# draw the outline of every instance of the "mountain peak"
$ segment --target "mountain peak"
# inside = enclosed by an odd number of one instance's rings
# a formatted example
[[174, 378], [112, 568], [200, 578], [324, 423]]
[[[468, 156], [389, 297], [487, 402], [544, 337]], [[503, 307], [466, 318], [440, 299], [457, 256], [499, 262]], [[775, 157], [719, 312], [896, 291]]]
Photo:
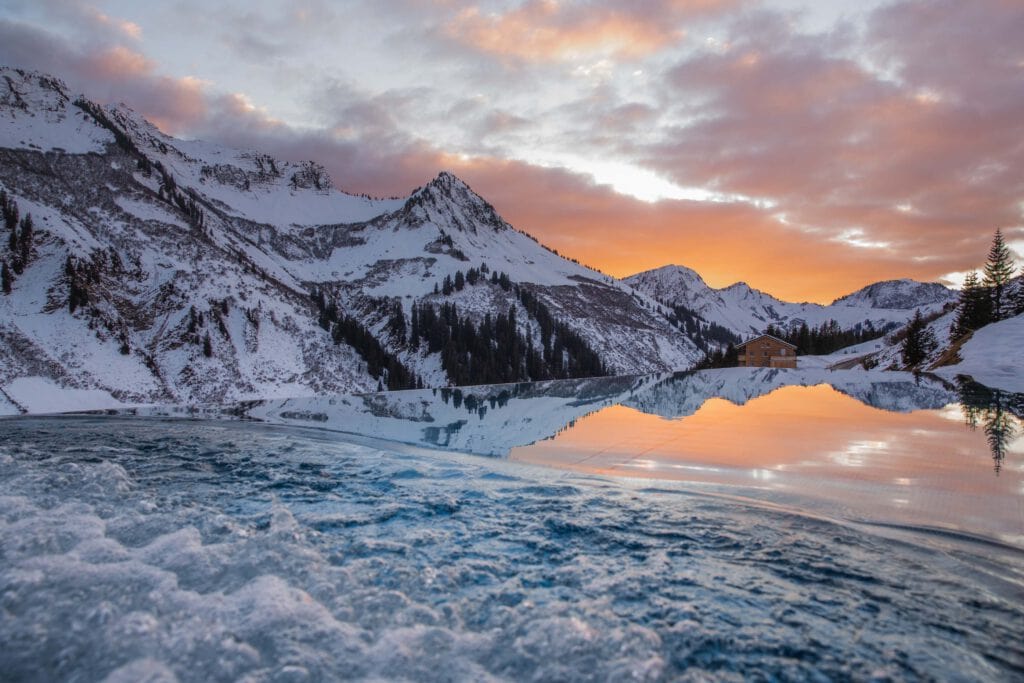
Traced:
[[670, 264], [638, 273], [623, 279], [628, 282], [659, 282], [662, 286], [704, 287], [708, 286], [698, 272], [688, 267], [676, 264]]
[[876, 282], [845, 296], [836, 299], [832, 305], [845, 306], [866, 306], [878, 309], [913, 309], [921, 306], [945, 303], [955, 298], [956, 294], [950, 289], [939, 283], [923, 283], [910, 279], [901, 279]]
[[79, 103], [86, 103], [81, 99], [74, 99], [66, 84], [58, 78], [38, 72], [0, 66], [0, 118], [4, 122], [0, 126], [0, 147], [9, 149], [56, 150], [71, 153], [101, 152], [114, 140], [114, 136], [95, 121]]
[[3, 79], [3, 83], [0, 87], [0, 108], [17, 109], [27, 112], [48, 111], [62, 111], [72, 99], [67, 86], [61, 79], [38, 72], [0, 66], [0, 75]]
[[430, 182], [412, 195], [406, 205], [407, 210], [420, 211], [425, 212], [424, 218], [429, 218], [437, 224], [466, 232], [477, 233], [477, 226], [486, 225], [496, 230], [503, 230], [510, 226], [500, 217], [492, 205], [471, 189], [468, 184], [450, 172], [442, 171]]
[[449, 171], [441, 171], [438, 175], [423, 187], [420, 193], [428, 193], [437, 197], [453, 200], [458, 202], [490, 206], [486, 201], [472, 190], [467, 183]]
[[440, 188], [461, 189], [469, 189], [469, 185], [449, 171], [443, 169], [428, 185]]

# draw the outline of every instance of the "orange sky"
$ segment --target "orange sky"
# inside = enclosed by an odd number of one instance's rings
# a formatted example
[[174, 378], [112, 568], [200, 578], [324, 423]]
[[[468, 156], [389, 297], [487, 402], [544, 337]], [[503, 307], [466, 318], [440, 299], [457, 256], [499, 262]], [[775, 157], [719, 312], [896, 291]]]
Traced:
[[854, 4], [828, 0], [647, 0], [630, 4], [605, 0], [408, 0], [347, 6], [310, 2], [285, 5], [265, 0], [213, 8], [199, 0], [157, 3], [94, 0], [72, 3], [17, 3], [0, 9], [0, 63], [54, 73], [96, 101], [128, 103], [170, 133], [324, 164], [342, 190], [401, 196], [447, 169], [462, 177], [515, 225], [563, 253], [618, 277], [671, 263], [692, 267], [719, 288], [740, 280], [787, 300], [828, 302], [876, 280], [904, 277], [935, 281], [982, 265], [993, 231], [1000, 227], [1019, 256], [1024, 243], [1024, 4], [1002, 0], [869, 0]]

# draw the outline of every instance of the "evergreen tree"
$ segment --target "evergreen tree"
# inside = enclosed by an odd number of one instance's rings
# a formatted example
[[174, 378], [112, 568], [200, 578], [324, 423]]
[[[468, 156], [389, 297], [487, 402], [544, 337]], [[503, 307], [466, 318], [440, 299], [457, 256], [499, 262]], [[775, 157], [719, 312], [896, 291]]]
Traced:
[[22, 267], [27, 266], [31, 255], [30, 251], [34, 238], [34, 226], [31, 214], [26, 214], [21, 221], [21, 233], [19, 237], [20, 257]]
[[931, 330], [927, 327], [927, 323], [923, 318], [919, 309], [917, 309], [913, 318], [905, 329], [906, 333], [901, 346], [902, 359], [906, 368], [914, 368], [926, 360], [937, 348], [937, 342]]
[[1024, 313], [1024, 266], [1018, 280], [1018, 286], [1015, 303], [1014, 312], [1016, 316]]
[[203, 339], [203, 353], [205, 357], [210, 358], [213, 354], [212, 343], [210, 338], [209, 333], [205, 333]]
[[997, 229], [995, 233], [984, 270], [984, 284], [991, 290], [992, 310], [992, 321], [998, 321], [1004, 319], [1010, 312], [1008, 302], [1004, 300], [1004, 291], [1006, 286], [1012, 278], [1014, 268], [1011, 254], [1004, 241], [1001, 230]]
[[388, 328], [392, 335], [402, 342], [406, 341], [407, 325], [402, 305], [399, 300], [395, 300], [393, 304], [388, 324]]
[[[3, 207], [3, 216], [6, 229], [12, 233], [15, 233], [17, 229], [19, 221], [19, 211], [17, 203], [8, 198]], [[12, 239], [16, 240], [16, 235]]]
[[[773, 325], [767, 326], [765, 333], [795, 345], [801, 353], [806, 355], [829, 354], [846, 347], [879, 338], [892, 330], [891, 326], [877, 328], [869, 321], [858, 323], [851, 328], [843, 329], [837, 321], [831, 319], [812, 329], [805, 322], [799, 328], [787, 332]], [[705, 332], [705, 336], [721, 344], [732, 342], [731, 333], [713, 324]]]
[[410, 344], [413, 349], [417, 349], [419, 345], [420, 327], [418, 305], [414, 302], [412, 307], [411, 316]]
[[453, 284], [452, 279], [450, 275], [446, 275], [443, 282], [442, 293], [446, 296], [451, 296], [453, 289]]
[[12, 290], [13, 276], [6, 260], [2, 261], [2, 273], [0, 273], [0, 279], [2, 279], [2, 290], [5, 295], [10, 294]]
[[972, 271], [966, 278], [960, 293], [957, 308], [957, 315], [951, 330], [951, 337], [955, 339], [967, 333], [978, 329], [991, 322], [992, 314], [992, 300], [988, 289], [980, 285], [976, 271]]
[[465, 286], [465, 278], [461, 270], [456, 272], [454, 280], [454, 289], [457, 291], [462, 291]]
[[738, 351], [734, 345], [730, 342], [724, 349], [720, 347], [705, 353], [704, 357], [694, 366], [694, 369], [699, 370], [736, 367], [738, 364]]

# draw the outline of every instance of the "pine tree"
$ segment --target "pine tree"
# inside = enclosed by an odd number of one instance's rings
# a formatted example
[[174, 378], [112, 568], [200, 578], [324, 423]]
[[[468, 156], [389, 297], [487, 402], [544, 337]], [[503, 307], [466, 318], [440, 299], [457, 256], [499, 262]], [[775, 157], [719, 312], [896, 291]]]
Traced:
[[210, 358], [213, 354], [212, 345], [209, 333], [205, 333], [203, 339], [203, 353], [205, 357]]
[[405, 341], [407, 330], [407, 325], [402, 305], [397, 299], [393, 304], [388, 324], [388, 328], [392, 334], [401, 342]]
[[17, 255], [19, 250], [18, 239], [17, 224], [15, 221], [15, 227], [10, 230], [8, 245], [9, 249], [13, 256]]
[[10, 294], [12, 290], [13, 276], [6, 260], [2, 261], [2, 273], [0, 273], [0, 279], [2, 279], [2, 290], [5, 295]]
[[[19, 220], [19, 211], [17, 203], [15, 201], [8, 199], [3, 210], [3, 215], [6, 229], [13, 233], [16, 231]], [[16, 239], [15, 235], [12, 239]]]
[[936, 350], [937, 344], [934, 335], [927, 325], [918, 309], [910, 322], [905, 329], [906, 333], [901, 348], [902, 357], [904, 364], [907, 368], [914, 368], [926, 360], [930, 354]]
[[417, 349], [419, 345], [420, 332], [419, 309], [418, 303], [414, 302], [412, 306], [411, 319], [410, 345], [413, 349]]
[[31, 214], [26, 214], [21, 223], [21, 233], [19, 237], [20, 255], [21, 264], [23, 268], [28, 265], [31, 255], [30, 251], [34, 240], [34, 226]]
[[1021, 273], [1018, 279], [1018, 286], [1015, 303], [1014, 311], [1015, 315], [1024, 314], [1024, 267], [1022, 267]]
[[1013, 277], [1013, 263], [1011, 254], [1004, 241], [1001, 230], [997, 229], [995, 233], [984, 270], [984, 285], [991, 289], [992, 307], [992, 321], [998, 321], [1004, 319], [1009, 313], [1008, 301], [1004, 301], [1004, 289]]
[[992, 314], [992, 300], [988, 289], [980, 285], [977, 273], [972, 271], [966, 278], [959, 296], [956, 319], [951, 329], [951, 338], [955, 339], [967, 333], [981, 328], [991, 322]]

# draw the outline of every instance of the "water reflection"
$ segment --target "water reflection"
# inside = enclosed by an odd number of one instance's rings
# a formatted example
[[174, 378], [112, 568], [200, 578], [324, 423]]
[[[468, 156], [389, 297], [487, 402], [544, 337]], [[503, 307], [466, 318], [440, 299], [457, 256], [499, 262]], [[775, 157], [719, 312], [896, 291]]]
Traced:
[[149, 408], [139, 414], [254, 420], [271, 424], [304, 426], [425, 447], [494, 456], [581, 472], [741, 490], [745, 495], [782, 503], [811, 498], [847, 517], [968, 530], [1024, 546], [1024, 441], [1020, 422], [1024, 396], [991, 390], [971, 382], [951, 383], [936, 377], [887, 372], [763, 369], [740, 368], [653, 376], [622, 377], [252, 402], [205, 408]]
[[996, 474], [1000, 473], [1009, 448], [1022, 431], [1021, 422], [1024, 417], [1024, 394], [1015, 394], [995, 389], [990, 389], [973, 381], [961, 379], [958, 383], [958, 394], [967, 426], [974, 431], [981, 424], [991, 453]]
[[[855, 430], [841, 430], [852, 465], [860, 452], [884, 452], [887, 443], [872, 436], [881, 419], [877, 411], [864, 410], [869, 407], [889, 413], [937, 412], [957, 404], [970, 430], [982, 428], [998, 471], [1021, 432], [1024, 396], [990, 389], [972, 381], [949, 382], [933, 376], [886, 372], [767, 369], [730, 369], [661, 375], [616, 377], [320, 397], [249, 401], [220, 406], [154, 407], [121, 411], [150, 416], [183, 416], [246, 420], [303, 426], [482, 455], [509, 456], [514, 449], [547, 440], [580, 438], [576, 423], [600, 412], [587, 428], [608, 450], [618, 443], [639, 461], [651, 438], [645, 416], [682, 423], [701, 412], [702, 429], [717, 424], [717, 431], [757, 437], [761, 454], [800, 451], [814, 442], [836, 441], [838, 422], [854, 425]], [[752, 401], [771, 396], [770, 403], [748, 408]], [[731, 453], [748, 452], [750, 448], [734, 448]]]

